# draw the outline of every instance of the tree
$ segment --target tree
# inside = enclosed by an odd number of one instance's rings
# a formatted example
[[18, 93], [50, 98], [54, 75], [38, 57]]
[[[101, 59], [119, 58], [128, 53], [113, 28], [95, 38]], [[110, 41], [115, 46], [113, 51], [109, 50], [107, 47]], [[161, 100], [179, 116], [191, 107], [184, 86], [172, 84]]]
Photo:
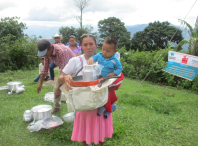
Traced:
[[183, 45], [185, 44], [189, 44], [188, 51], [188, 53], [194, 55], [198, 55], [198, 16], [195, 23], [195, 27], [193, 28], [190, 24], [183, 20], [179, 20], [181, 19], [178, 20], [182, 23], [181, 24], [187, 25], [186, 26], [189, 30], [188, 32], [191, 38], [189, 39], [191, 40], [183, 40], [177, 45], [175, 49], [176, 51], [180, 51], [181, 50]]
[[72, 27], [67, 27], [69, 26], [65, 27], [61, 26], [60, 30], [59, 28], [59, 32], [62, 36], [62, 40], [60, 41], [64, 44], [68, 43], [69, 42], [69, 38], [71, 34], [76, 32], [76, 28]]
[[125, 45], [127, 47], [131, 46], [130, 45], [130, 31], [129, 33], [125, 27], [125, 23], [120, 20], [119, 18], [113, 17], [109, 17], [109, 18], [102, 20], [101, 19], [98, 23], [98, 30], [100, 34], [100, 38], [102, 38], [102, 42], [106, 36], [111, 36], [109, 35], [117, 37], [119, 42], [118, 46], [119, 48]]
[[75, 6], [79, 8], [81, 12], [81, 15], [80, 16], [76, 16], [77, 21], [80, 23], [81, 30], [82, 28], [82, 12], [85, 7], [89, 5], [90, 0], [74, 0], [74, 2]]
[[[170, 23], [166, 21], [167, 22], [162, 22], [162, 23], [158, 21], [156, 23], [156, 21], [153, 23], [149, 23], [149, 27], [148, 25], [144, 30], [140, 32], [136, 32], [133, 37], [131, 41], [131, 48], [135, 50], [139, 49], [140, 51], [144, 51], [157, 50], [161, 48], [163, 49], [168, 45], [169, 41], [173, 42], [178, 44], [182, 39], [183, 41], [182, 32], [179, 28], [177, 31], [177, 28], [173, 26], [170, 26]], [[176, 35], [175, 33], [176, 31]], [[174, 38], [173, 36], [174, 34]], [[171, 39], [172, 37], [172, 41]]]
[[21, 18], [16, 16], [14, 17], [7, 17], [3, 18], [5, 19], [1, 18], [0, 25], [0, 38], [4, 37], [8, 35], [13, 35], [14, 37], [13, 36], [12, 40], [16, 40], [19, 39], [24, 36], [23, 30], [26, 29], [27, 29], [26, 24], [21, 22], [19, 23], [18, 24], [18, 20]]
[[62, 26], [59, 30], [59, 31], [62, 36], [62, 40], [61, 42], [65, 44], [69, 42], [69, 38], [72, 33], [73, 33], [77, 36], [76, 37], [77, 42], [81, 43], [80, 40], [81, 42], [81, 38], [82, 34], [91, 34], [95, 36], [96, 36], [97, 33], [96, 32], [94, 33], [90, 32], [94, 30], [92, 28], [90, 31], [90, 27], [92, 26], [79, 28], [70, 27], [66, 26], [68, 27], [64, 27]]
[[136, 32], [133, 37], [132, 39], [132, 43], [131, 45], [132, 49], [136, 48], [135, 50], [139, 49], [137, 50], [141, 51], [147, 51], [151, 50], [152, 45], [149, 44], [153, 44], [152, 40], [146, 35], [146, 32], [142, 31], [138, 31], [140, 32]]

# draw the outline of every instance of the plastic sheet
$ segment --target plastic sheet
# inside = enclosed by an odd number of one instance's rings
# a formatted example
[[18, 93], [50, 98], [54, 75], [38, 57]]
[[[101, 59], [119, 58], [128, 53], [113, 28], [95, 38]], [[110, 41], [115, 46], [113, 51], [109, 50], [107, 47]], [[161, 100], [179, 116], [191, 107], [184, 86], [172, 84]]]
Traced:
[[48, 92], [50, 93], [46, 93], [44, 99], [44, 101], [48, 101], [54, 103], [54, 92]]
[[[54, 103], [54, 92], [48, 92], [50, 93], [46, 93], [44, 97], [44, 101], [46, 101]], [[62, 101], [66, 101], [66, 98], [63, 92], [62, 91], [61, 100]]]
[[43, 120], [43, 124], [45, 129], [51, 129], [59, 126], [63, 124], [63, 122], [59, 117], [53, 116], [52, 117], [44, 119]]
[[2, 90], [8, 90], [8, 86], [1, 86], [0, 88], [0, 92]]
[[47, 129], [51, 129], [59, 126], [63, 124], [64, 123], [59, 117], [53, 116], [52, 117], [46, 118], [42, 120], [40, 120], [36, 122], [34, 121], [28, 125], [27, 129], [31, 132], [33, 132], [41, 130], [42, 128]]

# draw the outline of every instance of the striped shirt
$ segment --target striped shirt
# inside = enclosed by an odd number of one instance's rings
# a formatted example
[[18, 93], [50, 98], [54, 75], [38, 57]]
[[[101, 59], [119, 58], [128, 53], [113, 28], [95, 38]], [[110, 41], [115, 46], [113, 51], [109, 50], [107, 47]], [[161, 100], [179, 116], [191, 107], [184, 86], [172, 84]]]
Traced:
[[68, 48], [68, 47], [61, 43], [57, 43], [59, 44], [52, 44], [53, 48], [54, 46], [53, 52], [51, 56], [52, 57], [46, 57], [45, 55], [44, 60], [44, 66], [42, 72], [43, 74], [48, 75], [48, 71], [50, 66], [51, 61], [58, 66], [59, 66], [59, 72], [62, 73], [63, 68], [64, 68], [72, 57], [75, 57], [75, 55], [72, 51], [72, 50]]

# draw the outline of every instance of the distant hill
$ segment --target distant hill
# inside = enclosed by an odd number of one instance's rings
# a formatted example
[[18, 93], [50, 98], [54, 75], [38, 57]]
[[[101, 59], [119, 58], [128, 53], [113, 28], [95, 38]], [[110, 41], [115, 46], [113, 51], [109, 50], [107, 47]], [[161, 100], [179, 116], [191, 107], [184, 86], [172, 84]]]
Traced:
[[[27, 27], [29, 28], [25, 30], [24, 29], [24, 33], [30, 36], [34, 35], [38, 36], [36, 37], [42, 36], [42, 38], [44, 38], [49, 39], [52, 44], [55, 41], [52, 38], [52, 37], [55, 33], [59, 33], [59, 28], [62, 26], [43, 26], [35, 25], [31, 25]], [[127, 25], [125, 26], [128, 31], [131, 32], [131, 36], [132, 38], [134, 34], [139, 31], [143, 31], [146, 26], [147, 28], [148, 24], [139, 24], [137, 25]], [[185, 39], [189, 40], [190, 38], [189, 34], [188, 36], [188, 32], [185, 28], [181, 27], [171, 24], [172, 25], [176, 27], [178, 27], [182, 30], [183, 30], [182, 34], [184, 38]], [[94, 32], [98, 31], [97, 28], [97, 26], [93, 26], [94, 28]], [[184, 50], [186, 50], [188, 46], [186, 45], [185, 44]], [[77, 25], [76, 28], [78, 27]], [[75, 27], [74, 25], [73, 27]]]
[[148, 24], [139, 24], [137, 25], [127, 25], [125, 26], [128, 31], [131, 32], [131, 36], [132, 38], [134, 34], [139, 31], [143, 31], [146, 26], [147, 28]]
[[55, 43], [55, 40], [51, 39], [47, 39], [51, 42], [49, 43]]
[[[32, 35], [36, 35], [37, 37], [42, 36], [44, 38], [46, 38], [51, 39], [54, 34], [59, 32], [59, 28], [62, 26], [43, 26], [35, 25], [31, 25], [27, 27], [29, 28], [25, 30], [24, 29], [24, 33], [30, 36]], [[131, 38], [136, 32], [140, 31], [143, 31], [146, 26], [147, 28], [148, 24], [139, 24], [137, 25], [126, 25], [127, 30], [131, 32]], [[183, 33], [182, 34], [185, 39], [189, 39], [190, 38], [188, 34], [187, 30], [186, 30], [182, 27], [181, 27], [171, 24], [172, 25], [176, 27], [178, 27], [183, 30]], [[94, 31], [98, 31], [96, 26], [94, 26]]]
[[51, 39], [54, 34], [59, 32], [59, 30], [60, 26], [52, 26], [54, 27], [46, 26], [34, 25], [30, 25], [26, 27], [28, 27], [28, 29], [24, 30], [25, 31], [23, 32], [29, 36], [35, 35], [37, 37], [42, 36], [42, 38], [44, 38]]
[[[134, 34], [139, 31], [143, 31], [146, 26], [147, 28], [148, 24], [139, 24], [137, 25], [127, 25], [125, 26], [128, 31], [131, 32], [131, 36], [132, 38]], [[179, 27], [182, 31], [183, 29], [182, 36], [186, 39], [190, 39], [190, 35], [189, 37], [188, 32], [184, 27], [176, 26], [178, 25], [169, 24], [176, 27], [177, 29]]]

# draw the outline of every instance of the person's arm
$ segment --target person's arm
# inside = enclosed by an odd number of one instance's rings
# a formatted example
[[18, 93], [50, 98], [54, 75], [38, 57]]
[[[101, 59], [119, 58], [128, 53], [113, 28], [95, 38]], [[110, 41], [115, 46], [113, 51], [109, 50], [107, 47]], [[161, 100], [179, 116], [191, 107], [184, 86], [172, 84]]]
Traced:
[[73, 79], [72, 78], [71, 76], [64, 73], [62, 73], [58, 78], [59, 85], [60, 84], [62, 84], [60, 85], [65, 84], [65, 88], [67, 91], [72, 90], [71, 83], [69, 82]]
[[119, 60], [117, 60], [115, 66], [116, 70], [114, 70], [114, 74], [115, 72], [117, 76], [118, 75], [122, 72], [122, 66]]
[[114, 72], [110, 73], [106, 76], [109, 77], [116, 76], [118, 75]]
[[87, 64], [91, 65], [98, 61], [99, 55], [99, 53], [91, 57], [87, 60]]
[[101, 53], [98, 53], [95, 55], [91, 57], [94, 59], [94, 62], [97, 62], [99, 58]]
[[37, 93], [40, 93], [42, 86], [44, 80], [46, 75], [44, 74], [39, 75], [41, 76], [41, 78], [39, 86], [37, 88]]
[[65, 84], [65, 88], [68, 92], [71, 88], [72, 89], [70, 81], [72, 80], [72, 75], [75, 75], [78, 70], [81, 69], [82, 64], [81, 63], [79, 57], [73, 57], [73, 58], [69, 60], [68, 64], [66, 65], [62, 71], [61, 75], [58, 78], [59, 85], [60, 84]]
[[48, 73], [50, 62], [51, 61], [48, 57], [44, 57], [45, 62], [44, 60], [44, 66], [42, 71], [41, 78], [39, 85], [37, 88], [37, 93], [40, 93], [43, 83], [44, 80], [46, 75], [48, 75]]
[[64, 53], [60, 54], [60, 57], [61, 59], [66, 61], [66, 62], [61, 64], [59, 67], [60, 67], [59, 72], [62, 73], [62, 70], [66, 67], [64, 66], [68, 66], [67, 65], [72, 58], [76, 56], [75, 55], [72, 51], [72, 50], [68, 48], [67, 50], [67, 54], [66, 52], [67, 55], [63, 54]]
[[78, 56], [81, 54], [81, 46], [77, 46], [78, 50], [77, 54], [75, 55]]

